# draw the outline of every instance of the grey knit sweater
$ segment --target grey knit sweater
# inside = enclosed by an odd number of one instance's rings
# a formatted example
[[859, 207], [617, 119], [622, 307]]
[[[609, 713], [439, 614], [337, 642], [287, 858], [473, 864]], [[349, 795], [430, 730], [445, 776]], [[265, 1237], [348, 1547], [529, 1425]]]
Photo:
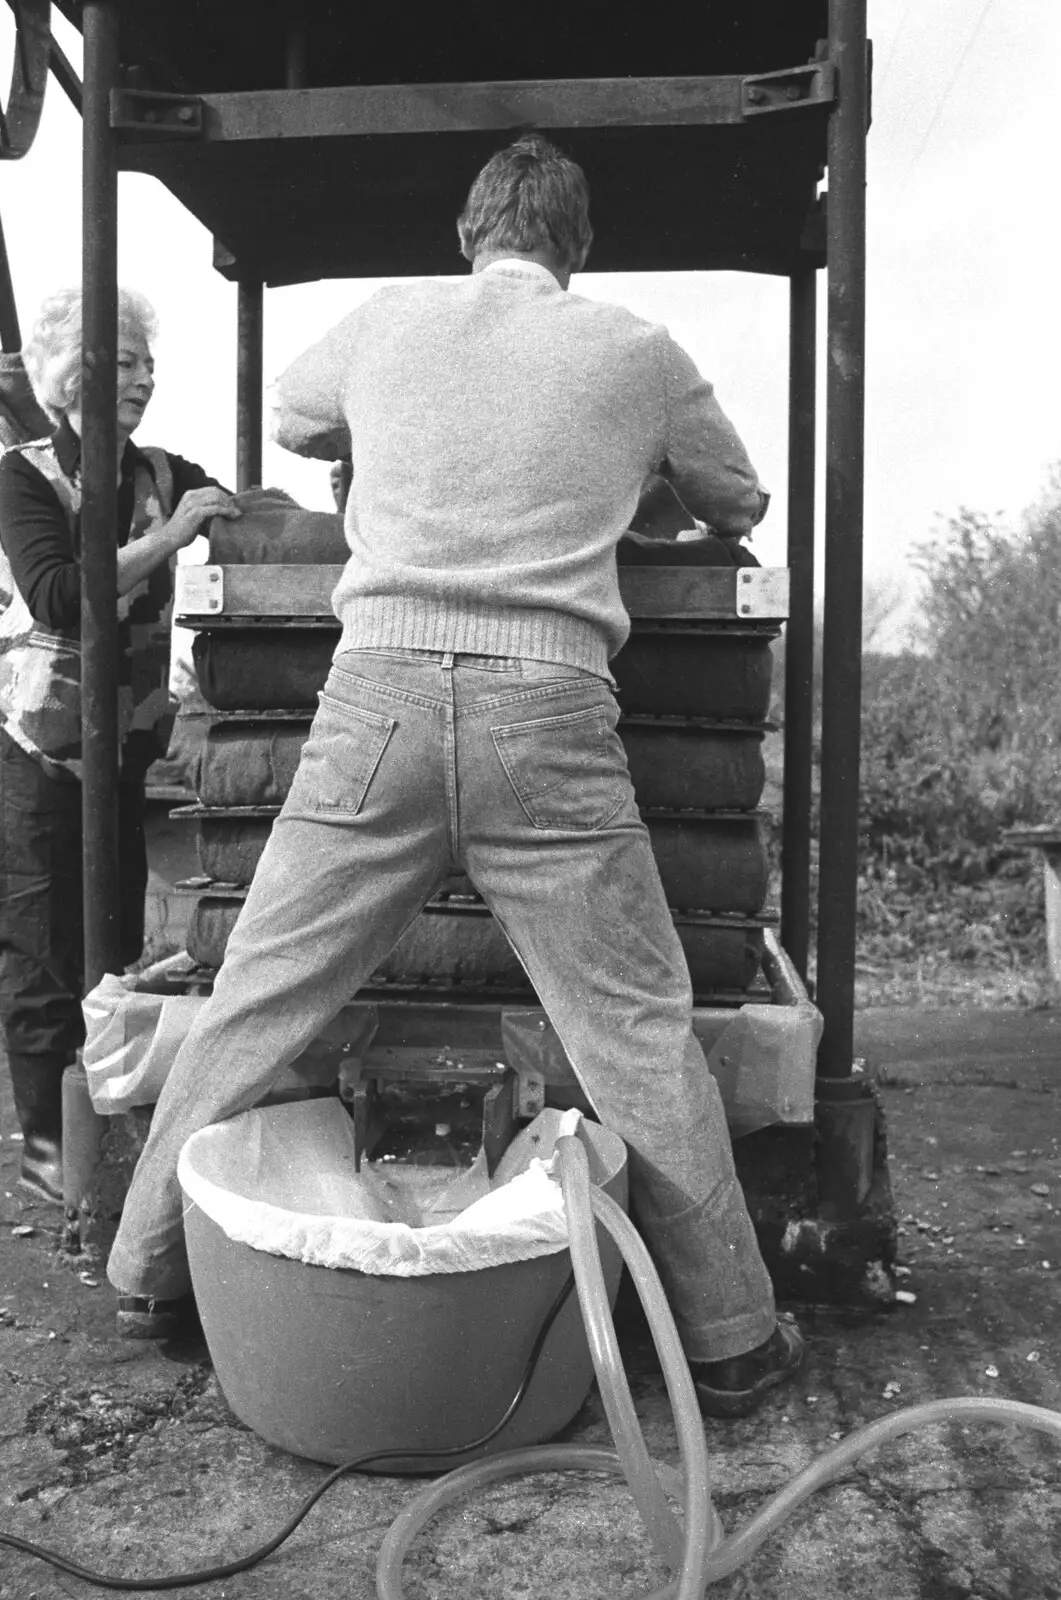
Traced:
[[332, 600], [344, 630], [339, 647], [447, 650], [562, 662], [603, 676], [630, 629], [617, 587], [615, 546], [632, 519], [646, 475], [661, 468], [694, 514], [724, 534], [743, 534], [758, 520], [764, 500], [744, 448], [692, 361], [662, 328], [619, 308], [566, 292], [543, 266], [512, 258], [463, 279], [415, 282], [382, 289], [294, 362], [279, 380], [273, 436], [286, 449], [327, 460], [352, 455], [353, 483], [346, 514], [346, 535], [352, 553]]

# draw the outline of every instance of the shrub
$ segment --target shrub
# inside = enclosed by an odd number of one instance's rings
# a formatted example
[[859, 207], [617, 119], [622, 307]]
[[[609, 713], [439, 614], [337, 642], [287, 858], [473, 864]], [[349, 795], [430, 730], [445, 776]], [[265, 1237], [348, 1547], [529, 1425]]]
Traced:
[[862, 843], [859, 904], [860, 943], [873, 957], [902, 958], [933, 952], [969, 962], [1042, 953], [1043, 911], [1040, 865], [1034, 852], [1009, 846], [1003, 837], [1007, 828], [1061, 820], [1061, 471], [1017, 530], [1007, 530], [981, 514], [964, 510], [914, 553], [924, 586], [917, 651], [864, 654], [860, 827]]
[[920, 652], [864, 660], [861, 825], [864, 846], [859, 922], [865, 937], [886, 939], [900, 955], [918, 949], [945, 949], [952, 958], [971, 960], [1002, 950], [1021, 951], [1041, 945], [1043, 912], [1038, 860], [1033, 853], [1007, 845], [1003, 835], [1010, 826], [1061, 820], [1061, 481], [1055, 478], [1050, 492], [1016, 532], [1008, 532], [977, 513], [964, 511], [947, 525], [941, 540], [920, 546], [915, 557], [925, 581]]

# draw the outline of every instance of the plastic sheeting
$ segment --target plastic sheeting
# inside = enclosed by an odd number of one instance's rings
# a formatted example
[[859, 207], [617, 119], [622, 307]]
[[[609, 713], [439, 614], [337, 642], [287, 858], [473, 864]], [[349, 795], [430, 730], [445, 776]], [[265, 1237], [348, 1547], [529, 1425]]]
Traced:
[[113, 1114], [156, 1102], [178, 1050], [204, 1000], [200, 996], [136, 993], [126, 979], [107, 973], [83, 1001], [86, 1035], [82, 1060], [94, 1109], [101, 1114]]
[[822, 1031], [822, 1017], [808, 1000], [794, 1006], [751, 1004], [741, 1007], [708, 1052], [707, 1059], [725, 1105], [731, 1135], [736, 1138], [774, 1124], [806, 1124], [813, 1121], [817, 1047]]
[[[550, 1153], [567, 1114], [546, 1110], [516, 1138], [490, 1179], [482, 1156], [471, 1169], [451, 1169], [452, 1182], [432, 1197], [414, 1222], [409, 1222], [410, 1190], [389, 1176], [384, 1163], [364, 1163], [361, 1175], [356, 1171], [353, 1124], [337, 1098], [246, 1112], [194, 1134], [181, 1151], [177, 1172], [184, 1194], [235, 1242], [310, 1265], [359, 1271], [376, 1276], [412, 1277], [468, 1272], [556, 1253], [567, 1247], [568, 1233], [561, 1192], [539, 1157]], [[607, 1135], [621, 1154], [622, 1142]]]
[[[135, 977], [106, 974], [81, 1003], [87, 1031], [82, 1060], [94, 1109], [105, 1116], [156, 1103], [177, 1053], [207, 996], [137, 991]], [[273, 1095], [332, 1085], [350, 1050], [365, 1048], [375, 1030], [375, 1017], [367, 1007], [361, 1020], [361, 1035], [347, 1026], [338, 1038], [332, 1038], [327, 1031], [293, 1064], [278, 1074], [269, 1091]]]
[[[694, 1016], [694, 1026], [704, 1045], [708, 1065], [718, 1085], [731, 1135], [736, 1138], [775, 1124], [804, 1125], [813, 1124], [816, 1053], [822, 1030], [822, 1017], [810, 1001], [803, 997], [793, 1004], [746, 1004], [734, 1012], [704, 1011]], [[589, 1105], [559, 1037], [541, 1011], [509, 1008], [502, 1015], [503, 1057], [516, 1071], [538, 1073], [554, 1094]]]

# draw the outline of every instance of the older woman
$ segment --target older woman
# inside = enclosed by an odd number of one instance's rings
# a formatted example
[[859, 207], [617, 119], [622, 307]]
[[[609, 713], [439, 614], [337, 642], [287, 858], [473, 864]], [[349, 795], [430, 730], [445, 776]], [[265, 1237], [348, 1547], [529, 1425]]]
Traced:
[[[37, 398], [56, 426], [52, 435], [8, 450], [0, 460], [0, 1017], [23, 1140], [21, 1184], [41, 1199], [61, 1201], [61, 1077], [84, 1037], [80, 1001], [83, 984], [80, 741], [81, 293], [71, 288], [46, 301], [23, 355]], [[141, 295], [123, 289], [119, 296], [117, 424], [118, 452], [117, 589], [121, 763], [119, 794], [120, 940], [123, 963], [135, 962], [142, 950], [147, 869], [143, 827], [144, 780], [148, 766], [162, 752], [171, 717], [167, 683], [173, 559], [212, 516], [240, 515], [229, 493], [199, 467], [175, 455], [131, 443], [153, 393], [154, 312]]]

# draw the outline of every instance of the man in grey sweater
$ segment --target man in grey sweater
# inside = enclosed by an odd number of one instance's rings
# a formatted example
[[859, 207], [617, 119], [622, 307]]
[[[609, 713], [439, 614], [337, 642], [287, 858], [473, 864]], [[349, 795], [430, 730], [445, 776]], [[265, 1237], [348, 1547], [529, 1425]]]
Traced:
[[354, 464], [344, 521], [351, 555], [333, 598], [343, 634], [292, 792], [275, 824], [209, 1002], [181, 1049], [157, 1109], [107, 1271], [119, 1292], [119, 1329], [148, 1338], [169, 1331], [189, 1281], [181, 1234], [176, 1155], [193, 1130], [252, 1105], [376, 968], [448, 872], [465, 869], [516, 949], [598, 1116], [627, 1141], [636, 1216], [662, 1276], [705, 1412], [743, 1414], [800, 1365], [803, 1340], [791, 1320], [780, 1320], [734, 1169], [721, 1101], [693, 1032], [690, 981], [625, 765], [608, 663], [630, 632], [617, 584], [616, 550], [649, 475], [661, 470], [693, 513], [728, 537], [748, 532], [766, 503], [741, 442], [692, 362], [667, 333], [620, 308], [566, 293], [592, 242], [583, 172], [537, 135], [495, 155], [475, 181], [458, 228], [472, 276], [383, 288], [290, 367], [280, 380], [275, 438], [295, 452]]

